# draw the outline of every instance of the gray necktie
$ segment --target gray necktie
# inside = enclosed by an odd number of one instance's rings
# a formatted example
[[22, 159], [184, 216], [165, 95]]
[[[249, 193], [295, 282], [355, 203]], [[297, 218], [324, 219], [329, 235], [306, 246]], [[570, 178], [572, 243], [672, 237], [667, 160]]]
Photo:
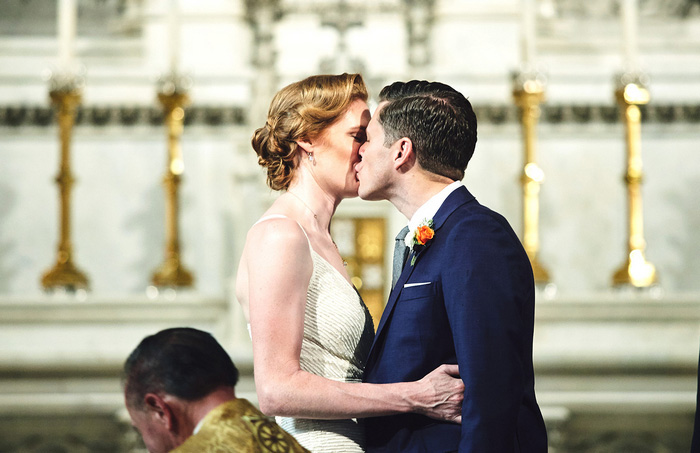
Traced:
[[405, 243], [405, 238], [409, 231], [408, 226], [406, 226], [397, 234], [395, 241], [395, 246], [393, 256], [392, 281], [391, 289], [393, 289], [401, 273], [407, 259], [409, 250]]

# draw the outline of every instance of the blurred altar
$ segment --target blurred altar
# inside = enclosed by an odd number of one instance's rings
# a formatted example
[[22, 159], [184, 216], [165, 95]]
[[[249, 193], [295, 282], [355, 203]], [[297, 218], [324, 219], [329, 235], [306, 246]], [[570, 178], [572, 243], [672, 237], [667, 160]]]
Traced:
[[[688, 452], [695, 408], [700, 326], [700, 2], [691, 0], [65, 0], [4, 0], [0, 24], [0, 452], [142, 452], [123, 408], [119, 376], [124, 359], [143, 337], [166, 327], [186, 325], [211, 331], [226, 348], [243, 374], [237, 394], [255, 402], [251, 346], [243, 317], [233, 295], [238, 261], [247, 230], [274, 199], [249, 143], [253, 130], [263, 123], [270, 98], [281, 86], [315, 73], [361, 72], [369, 85], [372, 107], [381, 88], [392, 81], [422, 78], [443, 81], [462, 91], [474, 105], [479, 122], [479, 142], [463, 181], [480, 202], [503, 214], [517, 230], [540, 267], [534, 345], [537, 396], [547, 421], [551, 452]], [[405, 221], [388, 203], [351, 199], [340, 204], [332, 232], [363, 297], [378, 318], [388, 291], [392, 238]], [[634, 256], [655, 271], [635, 280]], [[643, 96], [626, 97], [630, 85]]]

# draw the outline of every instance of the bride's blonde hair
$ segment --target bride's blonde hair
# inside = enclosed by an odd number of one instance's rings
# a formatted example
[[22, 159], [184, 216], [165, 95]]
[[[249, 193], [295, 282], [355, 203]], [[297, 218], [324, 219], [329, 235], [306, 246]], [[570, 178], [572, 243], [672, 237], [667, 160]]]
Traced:
[[359, 99], [367, 102], [368, 94], [361, 74], [344, 74], [338, 75], [316, 75], [291, 84], [280, 90], [274, 97], [269, 108], [267, 120], [264, 126], [256, 130], [252, 139], [252, 146], [258, 156], [258, 164], [267, 169], [267, 185], [274, 190], [286, 190], [294, 177], [293, 172], [299, 161], [297, 141], [302, 140], [306, 141], [315, 139], [341, 116], [353, 101]]

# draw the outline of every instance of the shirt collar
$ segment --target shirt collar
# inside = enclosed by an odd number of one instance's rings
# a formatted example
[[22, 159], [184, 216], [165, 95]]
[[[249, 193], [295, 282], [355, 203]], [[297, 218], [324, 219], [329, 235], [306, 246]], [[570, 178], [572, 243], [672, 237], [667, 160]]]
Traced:
[[440, 208], [447, 197], [455, 190], [464, 185], [459, 181], [454, 181], [432, 197], [420, 207], [416, 211], [408, 223], [409, 231], [414, 231], [424, 220], [432, 219]]
[[194, 429], [193, 431], [193, 435], [197, 434], [199, 432], [203, 425], [206, 417], [203, 417], [198, 423]]

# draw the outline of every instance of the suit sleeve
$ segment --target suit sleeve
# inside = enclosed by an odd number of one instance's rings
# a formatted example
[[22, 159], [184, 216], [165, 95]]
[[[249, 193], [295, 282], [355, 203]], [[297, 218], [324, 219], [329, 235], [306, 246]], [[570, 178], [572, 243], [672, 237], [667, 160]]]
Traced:
[[534, 286], [529, 261], [519, 241], [506, 221], [495, 213], [482, 213], [462, 220], [450, 230], [447, 247], [449, 258], [445, 260], [442, 282], [445, 304], [453, 336], [460, 373], [465, 385], [460, 446], [459, 452], [498, 452], [513, 451], [516, 440], [516, 426], [527, 378], [527, 366], [531, 367], [532, 326], [534, 314]]

